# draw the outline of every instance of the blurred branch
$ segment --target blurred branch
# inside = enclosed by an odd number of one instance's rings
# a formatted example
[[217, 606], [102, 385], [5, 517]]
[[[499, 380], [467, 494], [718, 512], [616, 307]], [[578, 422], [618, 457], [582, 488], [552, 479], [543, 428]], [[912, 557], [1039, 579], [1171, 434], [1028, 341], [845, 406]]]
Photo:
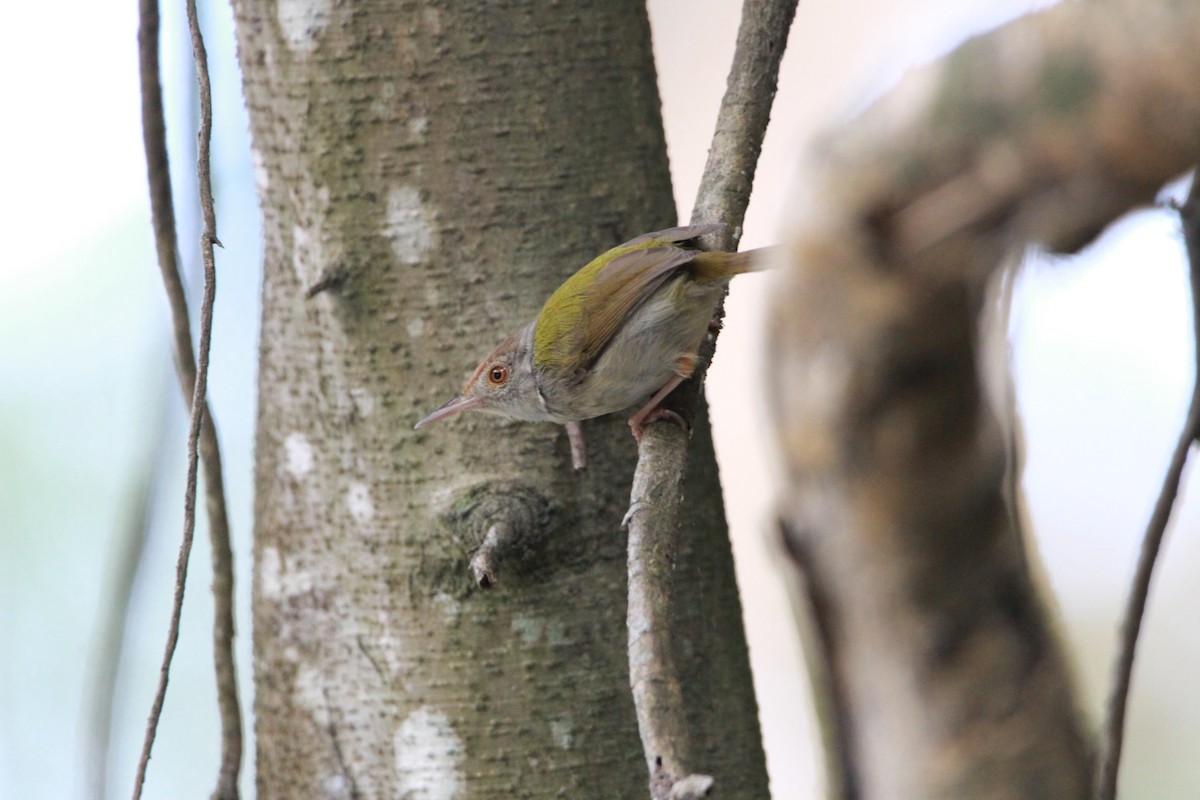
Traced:
[[847, 689], [844, 684], [846, 673], [837, 636], [838, 626], [829, 588], [821, 585], [822, 574], [813, 568], [804, 537], [789, 530], [785, 520], [778, 520], [779, 543], [799, 577], [796, 595], [802, 607], [795, 610], [813, 623], [811, 636], [803, 637], [807, 666], [809, 671], [824, 753], [826, 796], [832, 800], [858, 800], [861, 796], [860, 781], [852, 747], [853, 736], [849, 728], [852, 720]]
[[113, 706], [135, 582], [143, 560], [149, 535], [150, 519], [156, 500], [156, 479], [164, 466], [168, 430], [166, 406], [170, 394], [164, 390], [156, 403], [158, 420], [151, 446], [143, 458], [125, 509], [124, 519], [116, 536], [116, 549], [109, 569], [105, 572], [109, 585], [107, 601], [102, 603], [103, 614], [96, 640], [96, 652], [91, 673], [85, 736], [86, 793], [93, 800], [103, 800], [107, 795], [107, 774], [113, 719]]
[[1200, 440], [1200, 182], [1193, 173], [1192, 185], [1186, 200], [1179, 210], [1189, 263], [1195, 345], [1194, 384], [1188, 412], [1144, 536], [1137, 566], [1128, 597], [1119, 639], [1119, 645], [1103, 734], [1097, 796], [1101, 800], [1114, 800], [1117, 794], [1118, 774], [1124, 734], [1124, 725], [1136, 649], [1154, 568], [1177, 497], [1184, 467], [1194, 443]]
[[773, 293], [769, 327], [769, 398], [786, 467], [781, 509], [790, 546], [822, 592], [824, 639], [837, 643], [827, 662], [839, 675], [848, 742], [864, 796], [987, 798], [1084, 798], [1094, 791], [1092, 757], [1076, 709], [1074, 688], [1037, 592], [1005, 494], [1005, 437], [984, 403], [979, 377], [978, 325], [987, 282], [1013, 247], [1033, 240], [1057, 251], [1075, 251], [1127, 210], [1151, 201], [1159, 188], [1200, 158], [1200, 6], [1119, 2], [1059, 5], [968, 41], [944, 59], [910, 76], [860, 118], [830, 135], [802, 178], [787, 250], [791, 264]]
[[[688, 434], [677, 425], [649, 425], [642, 436], [626, 522], [628, 526], [628, 620], [630, 679], [644, 751], [651, 777], [651, 796], [657, 800], [670, 796], [704, 796], [713, 782], [706, 775], [688, 776], [683, 750], [687, 737], [681, 686], [670, 654], [672, 573], [677, 547]], [[730, 74], [691, 222], [722, 222], [729, 227], [719, 241], [705, 243], [711, 247], [734, 250], [749, 199], [752, 183], [775, 92], [779, 67], [798, 0], [745, 0]], [[696, 374], [664, 401], [690, 425], [694, 417], [704, 373], [715, 349], [715, 330], [705, 345]]]
[[236, 797], [241, 754], [241, 721], [233, 656], [232, 561], [218, 441], [205, 397], [215, 284], [214, 245], [216, 241], [210, 172], [211, 96], [206, 59], [193, 1], [189, 0], [188, 15], [200, 92], [201, 117], [199, 137], [198, 172], [204, 228], [200, 238], [205, 280], [200, 315], [199, 364], [193, 356], [186, 297], [177, 260], [178, 245], [169, 173], [158, 57], [159, 17], [157, 0], [140, 0], [139, 41], [143, 134], [158, 259], [172, 313], [175, 360], [182, 391], [190, 401], [191, 416], [188, 440], [188, 460], [183, 537], [177, 563], [173, 605], [159, 681], [148, 722], [134, 785], [134, 799], [141, 797], [148, 762], [164, 701], [172, 657], [177, 643], [188, 563], [194, 533], [198, 456], [204, 456], [206, 476], [206, 501], [213, 552], [215, 612], [214, 627], [214, 653], [222, 727], [221, 767], [214, 796], [225, 800]]

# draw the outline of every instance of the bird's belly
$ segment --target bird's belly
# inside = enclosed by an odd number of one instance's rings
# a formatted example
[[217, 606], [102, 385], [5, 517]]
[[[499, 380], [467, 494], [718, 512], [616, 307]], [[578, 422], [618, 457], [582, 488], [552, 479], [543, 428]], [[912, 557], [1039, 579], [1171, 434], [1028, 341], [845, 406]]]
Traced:
[[[668, 285], [639, 309], [616, 336], [580, 383], [573, 399], [572, 417], [586, 419], [622, 410], [644, 402], [675, 376], [680, 358], [696, 352], [706, 332], [713, 308], [722, 287], [700, 292], [689, 280], [688, 285]], [[672, 290], [689, 292], [684, 307], [685, 313], [680, 313], [680, 296], [669, 296]]]
[[581, 384], [577, 399], [577, 407], [573, 409], [580, 419], [586, 419], [622, 410], [643, 402], [675, 376], [674, 366], [682, 352], [678, 349], [655, 348], [651, 345], [643, 348], [610, 348], [604, 355], [609, 362], [591, 371]]

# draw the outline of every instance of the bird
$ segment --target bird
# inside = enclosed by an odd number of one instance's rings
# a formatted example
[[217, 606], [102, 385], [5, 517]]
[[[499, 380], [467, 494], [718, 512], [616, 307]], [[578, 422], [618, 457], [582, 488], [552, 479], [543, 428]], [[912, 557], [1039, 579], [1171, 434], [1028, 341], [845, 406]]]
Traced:
[[459, 394], [415, 423], [417, 429], [469, 410], [516, 420], [553, 422], [565, 425], [571, 442], [573, 465], [579, 470], [586, 464], [580, 421], [638, 406], [627, 422], [638, 441], [660, 402], [695, 371], [700, 347], [727, 284], [735, 276], [761, 267], [767, 247], [738, 253], [700, 250], [697, 239], [726, 230], [720, 223], [671, 228], [640, 235], [599, 255], [572, 275], [551, 294], [536, 317], [503, 340], [480, 362]]

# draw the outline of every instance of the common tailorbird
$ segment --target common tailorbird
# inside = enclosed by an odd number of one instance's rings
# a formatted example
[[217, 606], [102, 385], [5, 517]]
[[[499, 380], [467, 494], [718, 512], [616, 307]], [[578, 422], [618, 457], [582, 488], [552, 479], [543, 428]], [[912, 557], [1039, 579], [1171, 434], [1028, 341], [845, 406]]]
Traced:
[[536, 318], [502, 341], [477, 367], [460, 394], [417, 422], [417, 429], [463, 411], [472, 410], [519, 420], [556, 422], [568, 426], [575, 468], [583, 467], [582, 439], [577, 422], [639, 405], [628, 421], [637, 439], [660, 401], [695, 371], [700, 346], [717, 304], [732, 276], [760, 267], [764, 249], [737, 253], [702, 251], [695, 246], [699, 237], [723, 230], [722, 224], [672, 228], [639, 236], [600, 255], [567, 279], [547, 300]]

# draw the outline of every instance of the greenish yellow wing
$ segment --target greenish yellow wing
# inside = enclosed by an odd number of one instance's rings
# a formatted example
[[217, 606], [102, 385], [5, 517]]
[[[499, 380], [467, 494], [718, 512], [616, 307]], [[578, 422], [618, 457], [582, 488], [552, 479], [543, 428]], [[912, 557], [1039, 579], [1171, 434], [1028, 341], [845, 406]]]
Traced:
[[536, 367], [566, 374], [588, 369], [601, 354], [625, 321], [675, 270], [692, 260], [700, 251], [676, 245], [722, 229], [721, 225], [705, 225], [669, 229], [640, 236], [606, 252], [582, 268], [558, 288], [546, 302], [538, 318], [534, 338], [534, 362]]

